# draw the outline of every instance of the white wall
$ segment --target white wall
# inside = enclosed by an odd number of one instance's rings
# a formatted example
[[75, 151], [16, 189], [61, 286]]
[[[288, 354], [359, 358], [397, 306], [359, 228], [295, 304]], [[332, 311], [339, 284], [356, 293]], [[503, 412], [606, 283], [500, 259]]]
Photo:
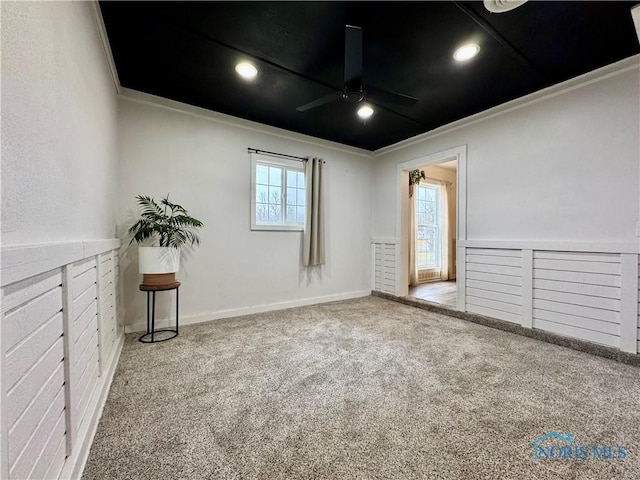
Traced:
[[[202, 245], [185, 259], [177, 278], [182, 282], [180, 308], [183, 321], [197, 321], [261, 310], [268, 305], [284, 307], [309, 302], [366, 294], [370, 291], [370, 254], [372, 175], [373, 164], [371, 155], [367, 152], [259, 125], [134, 92], [133, 96], [166, 104], [172, 108], [122, 98], [119, 104], [120, 172], [119, 189], [119, 227], [130, 224], [137, 193], [158, 197], [167, 194], [205, 224], [201, 233]], [[301, 265], [301, 232], [250, 231], [250, 158], [248, 147], [300, 156], [316, 156], [326, 159], [326, 200], [327, 264], [321, 268], [307, 272]], [[140, 279], [137, 273], [136, 246], [123, 253], [122, 266], [124, 277], [126, 323], [141, 328], [145, 313], [144, 295], [136, 289]], [[173, 295], [159, 295], [160, 316], [173, 315], [168, 298]]]
[[403, 148], [382, 150], [376, 157], [373, 232], [374, 237], [395, 237], [396, 171], [397, 164], [462, 145], [468, 145], [467, 198], [467, 238], [475, 240], [528, 240], [611, 242], [635, 241], [636, 226], [639, 216], [639, 91], [638, 68], [625, 72], [493, 117], [430, 136], [421, 141], [410, 142]]
[[116, 110], [115, 89], [90, 2], [2, 2], [2, 99], [2, 241], [5, 245], [111, 238], [115, 235], [116, 171]]
[[2, 84], [1, 88], [2, 154], [1, 174], [2, 202], [2, 317], [0, 331], [0, 478], [80, 478], [124, 338], [117, 317], [117, 256], [118, 240], [114, 240], [117, 166], [116, 88], [102, 42], [93, 2], [1, 2]]
[[[638, 319], [638, 240], [636, 232], [640, 211], [640, 91], [638, 56], [601, 70], [424, 135], [376, 152], [373, 236], [393, 242], [403, 232], [397, 232], [399, 165], [456, 149], [466, 152], [463, 169], [459, 166], [459, 198], [466, 198], [466, 216], [459, 225], [466, 225], [466, 236], [460, 235], [457, 251], [458, 309], [486, 315], [529, 328], [541, 329], [636, 353], [640, 347], [640, 326]], [[395, 294], [401, 295], [406, 282], [404, 241], [400, 242], [395, 257], [382, 259], [395, 262]]]

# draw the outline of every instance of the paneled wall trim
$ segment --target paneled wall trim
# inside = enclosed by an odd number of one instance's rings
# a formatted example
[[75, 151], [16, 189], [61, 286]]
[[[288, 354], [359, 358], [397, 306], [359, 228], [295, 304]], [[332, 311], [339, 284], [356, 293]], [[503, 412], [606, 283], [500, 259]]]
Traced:
[[584, 245], [553, 243], [533, 243], [460, 241], [458, 249], [458, 309], [519, 324], [524, 327], [544, 330], [601, 344], [631, 353], [640, 352], [640, 330], [638, 277], [639, 259], [636, 245]]
[[[475, 313], [532, 328], [602, 344], [629, 353], [640, 353], [640, 261], [637, 244], [608, 243], [483, 241], [458, 240], [457, 255], [457, 310]], [[395, 258], [398, 253], [398, 239], [373, 238], [372, 242], [373, 290], [398, 295], [395, 288], [397, 277]]]
[[398, 254], [398, 239], [392, 239], [376, 238], [372, 240], [372, 289], [377, 291], [396, 295], [396, 258]]
[[0, 351], [2, 371], [0, 386], [0, 478], [14, 479], [45, 478], [80, 478], [123, 344], [122, 316], [118, 311], [118, 259], [119, 239], [3, 247], [1, 252], [2, 322], [0, 326]]

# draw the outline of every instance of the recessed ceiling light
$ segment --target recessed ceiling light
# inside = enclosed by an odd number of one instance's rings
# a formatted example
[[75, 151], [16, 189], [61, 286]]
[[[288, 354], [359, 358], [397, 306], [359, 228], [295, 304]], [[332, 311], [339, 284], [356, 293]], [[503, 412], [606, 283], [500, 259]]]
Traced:
[[367, 119], [373, 115], [374, 111], [372, 107], [366, 104], [360, 107], [357, 112], [358, 116], [363, 119]]
[[244, 79], [251, 79], [255, 78], [258, 72], [256, 67], [250, 63], [246, 62], [242, 62], [237, 64], [235, 68], [236, 72]]
[[470, 59], [476, 56], [480, 50], [480, 47], [476, 44], [467, 44], [458, 48], [455, 52], [453, 56], [455, 60], [460, 61], [465, 61]]

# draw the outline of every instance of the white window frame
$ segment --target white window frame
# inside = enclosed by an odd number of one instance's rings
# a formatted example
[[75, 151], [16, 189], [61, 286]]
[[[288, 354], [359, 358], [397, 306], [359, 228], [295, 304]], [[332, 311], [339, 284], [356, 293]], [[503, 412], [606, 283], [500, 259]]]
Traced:
[[[436, 253], [437, 263], [435, 264], [420, 265], [416, 263], [416, 267], [419, 271], [432, 270], [436, 270], [441, 268], [442, 260], [442, 199], [441, 197], [442, 193], [439, 184], [426, 181], [424, 181], [417, 185], [413, 200], [416, 204], [415, 212], [416, 218], [415, 220], [416, 224], [416, 235], [417, 237], [418, 225], [417, 218], [418, 214], [418, 210], [417, 206], [419, 194], [418, 192], [419, 188], [422, 188], [435, 190], [436, 222], [438, 233], [438, 239], [437, 237], [438, 247]], [[417, 258], [417, 251], [416, 253], [416, 260]]]
[[283, 167], [282, 198], [283, 211], [282, 213], [283, 219], [287, 217], [284, 210], [286, 207], [286, 169], [293, 170], [304, 173], [304, 164], [300, 161], [252, 153], [251, 156], [251, 204], [250, 208], [251, 212], [251, 230], [262, 231], [304, 231], [304, 225], [287, 223], [277, 224], [259, 224], [256, 220], [256, 164], [265, 164]]

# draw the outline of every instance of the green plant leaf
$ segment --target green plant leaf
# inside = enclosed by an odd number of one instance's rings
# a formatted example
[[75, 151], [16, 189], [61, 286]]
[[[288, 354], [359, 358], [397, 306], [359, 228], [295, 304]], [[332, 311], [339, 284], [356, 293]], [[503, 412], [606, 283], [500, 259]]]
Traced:
[[131, 243], [135, 242], [141, 243], [151, 238], [156, 238], [160, 246], [169, 246], [178, 248], [185, 244], [200, 245], [200, 240], [195, 230], [204, 226], [200, 220], [190, 216], [187, 211], [180, 205], [169, 201], [168, 196], [161, 199], [159, 204], [150, 196], [137, 195], [136, 198], [141, 218], [128, 230], [132, 237]]

